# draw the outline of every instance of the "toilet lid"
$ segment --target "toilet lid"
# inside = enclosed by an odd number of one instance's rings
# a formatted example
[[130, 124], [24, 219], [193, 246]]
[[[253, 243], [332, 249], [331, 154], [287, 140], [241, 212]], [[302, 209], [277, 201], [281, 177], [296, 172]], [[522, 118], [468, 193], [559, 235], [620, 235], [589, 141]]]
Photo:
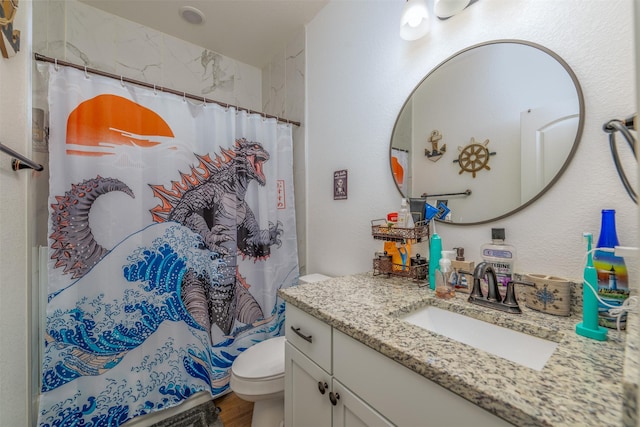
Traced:
[[285, 364], [285, 336], [271, 338], [254, 345], [239, 355], [232, 364], [232, 373], [239, 378], [255, 380], [268, 379], [284, 374]]

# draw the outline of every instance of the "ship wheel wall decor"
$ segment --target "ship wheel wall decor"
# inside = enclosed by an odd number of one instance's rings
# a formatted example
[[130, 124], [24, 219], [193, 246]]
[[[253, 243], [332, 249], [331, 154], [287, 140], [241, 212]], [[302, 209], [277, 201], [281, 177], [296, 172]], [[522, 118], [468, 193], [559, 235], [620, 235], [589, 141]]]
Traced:
[[476, 142], [472, 136], [470, 143], [464, 147], [457, 147], [460, 152], [458, 159], [453, 161], [459, 163], [461, 169], [459, 173], [467, 172], [472, 173], [473, 178], [475, 178], [477, 172], [483, 169], [490, 170], [490, 166], [488, 165], [490, 156], [497, 154], [494, 152], [490, 152], [486, 145], [490, 144], [488, 139], [481, 143]]

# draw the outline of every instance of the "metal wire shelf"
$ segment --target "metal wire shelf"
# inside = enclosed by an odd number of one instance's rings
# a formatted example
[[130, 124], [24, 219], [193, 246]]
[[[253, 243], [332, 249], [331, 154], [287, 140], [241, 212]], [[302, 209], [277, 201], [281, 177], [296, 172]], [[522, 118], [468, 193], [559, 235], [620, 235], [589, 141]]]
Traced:
[[391, 225], [384, 219], [376, 219], [371, 221], [372, 233], [373, 238], [379, 240], [395, 242], [400, 242], [404, 241], [408, 243], [412, 243], [421, 242], [424, 237], [428, 238], [429, 234], [429, 224], [425, 221], [418, 221], [413, 228], [404, 228]]
[[404, 266], [400, 264], [391, 263], [391, 260], [382, 258], [373, 258], [373, 274], [374, 276], [383, 274], [409, 278], [416, 282], [426, 282], [428, 279], [428, 263], [416, 265]]

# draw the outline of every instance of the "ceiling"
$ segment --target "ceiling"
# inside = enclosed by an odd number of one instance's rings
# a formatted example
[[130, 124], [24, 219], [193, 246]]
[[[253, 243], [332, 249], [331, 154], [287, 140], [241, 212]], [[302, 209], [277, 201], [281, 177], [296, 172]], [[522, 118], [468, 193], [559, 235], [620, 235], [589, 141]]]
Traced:
[[[288, 40], [304, 27], [329, 0], [135, 0], [79, 0], [82, 2], [107, 12], [127, 19], [248, 64], [261, 68], [269, 62], [275, 54], [283, 51]], [[181, 18], [179, 11], [182, 6], [193, 6], [205, 14], [205, 21], [199, 25], [190, 24]]]

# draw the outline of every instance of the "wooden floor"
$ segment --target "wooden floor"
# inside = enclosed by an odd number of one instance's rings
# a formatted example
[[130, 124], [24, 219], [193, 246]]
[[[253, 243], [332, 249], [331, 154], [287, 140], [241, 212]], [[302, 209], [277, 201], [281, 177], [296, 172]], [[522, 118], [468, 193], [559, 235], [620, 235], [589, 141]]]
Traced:
[[219, 417], [225, 427], [250, 427], [254, 403], [245, 401], [237, 397], [235, 393], [231, 392], [215, 400], [215, 405], [221, 409]]

